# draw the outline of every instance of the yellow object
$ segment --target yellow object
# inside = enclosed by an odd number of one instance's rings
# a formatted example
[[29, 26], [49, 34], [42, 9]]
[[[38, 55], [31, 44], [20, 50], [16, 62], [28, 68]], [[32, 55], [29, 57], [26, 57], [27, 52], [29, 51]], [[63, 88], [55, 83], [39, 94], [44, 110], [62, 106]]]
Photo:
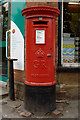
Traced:
[[63, 46], [61, 47], [66, 48], [75, 48], [75, 45], [73, 45], [67, 44], [69, 45], [63, 44]]

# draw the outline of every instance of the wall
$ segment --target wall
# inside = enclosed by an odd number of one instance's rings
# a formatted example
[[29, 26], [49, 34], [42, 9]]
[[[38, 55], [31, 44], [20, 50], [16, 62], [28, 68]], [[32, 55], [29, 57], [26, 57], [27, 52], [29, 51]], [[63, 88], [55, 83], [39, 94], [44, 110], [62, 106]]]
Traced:
[[59, 72], [58, 74], [58, 78], [57, 91], [64, 91], [65, 92], [66, 90], [66, 96], [65, 97], [72, 99], [78, 99], [79, 91], [79, 83], [80, 79], [79, 75], [80, 77], [79, 72]]

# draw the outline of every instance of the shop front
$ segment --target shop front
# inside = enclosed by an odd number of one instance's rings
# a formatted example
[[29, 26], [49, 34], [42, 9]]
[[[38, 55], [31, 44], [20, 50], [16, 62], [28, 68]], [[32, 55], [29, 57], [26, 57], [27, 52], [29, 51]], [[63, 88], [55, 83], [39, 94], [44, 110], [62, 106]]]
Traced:
[[63, 2], [59, 3], [59, 7], [61, 10], [61, 15], [59, 19], [59, 24], [58, 41], [58, 70], [57, 68], [58, 76], [58, 82], [61, 86], [62, 84], [61, 90], [66, 90], [69, 95], [72, 96], [78, 96], [78, 88], [80, 79], [79, 75], [80, 69], [80, 33], [79, 35], [80, 31], [80, 3], [79, 1], [75, 1], [73, 2]]

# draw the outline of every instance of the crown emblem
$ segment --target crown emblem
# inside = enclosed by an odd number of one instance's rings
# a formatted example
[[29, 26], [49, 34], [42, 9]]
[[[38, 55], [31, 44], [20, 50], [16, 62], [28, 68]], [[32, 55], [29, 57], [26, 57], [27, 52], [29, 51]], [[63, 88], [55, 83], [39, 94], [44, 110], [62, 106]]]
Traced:
[[45, 54], [43, 50], [40, 48], [39, 47], [39, 51], [38, 49], [35, 54], [36, 54], [36, 56], [41, 58], [44, 57], [44, 53]]

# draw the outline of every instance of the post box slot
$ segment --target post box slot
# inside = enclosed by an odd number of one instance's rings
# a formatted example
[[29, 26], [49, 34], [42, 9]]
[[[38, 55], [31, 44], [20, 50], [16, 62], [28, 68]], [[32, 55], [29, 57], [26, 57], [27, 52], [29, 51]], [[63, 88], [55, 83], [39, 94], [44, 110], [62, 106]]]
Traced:
[[47, 25], [47, 21], [36, 21], [35, 20], [34, 25], [41, 25], [39, 24]]

